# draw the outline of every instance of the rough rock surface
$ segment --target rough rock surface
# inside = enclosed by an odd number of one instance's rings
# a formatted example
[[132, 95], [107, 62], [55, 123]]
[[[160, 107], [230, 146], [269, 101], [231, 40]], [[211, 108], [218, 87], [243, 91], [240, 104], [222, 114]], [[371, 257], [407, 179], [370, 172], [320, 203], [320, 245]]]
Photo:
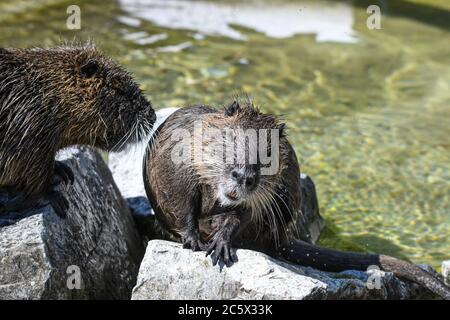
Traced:
[[[375, 270], [367, 272], [349, 271], [338, 273], [321, 272], [307, 267], [296, 266], [272, 259], [264, 254], [248, 250], [237, 250], [239, 261], [230, 268], [223, 266], [212, 266], [210, 258], [205, 257], [205, 253], [182, 249], [181, 244], [159, 240], [153, 240], [148, 243], [147, 250], [139, 272], [137, 283], [133, 290], [132, 300], [157, 299], [299, 299], [303, 300], [316, 299], [405, 299], [426, 297], [423, 292], [415, 285], [401, 281], [390, 273]], [[375, 286], [370, 289], [366, 286], [368, 282]]]
[[441, 266], [442, 272], [442, 274], [447, 285], [450, 285], [450, 260], [447, 260], [442, 262], [442, 268]]
[[[64, 187], [63, 193], [70, 204], [66, 219], [60, 219], [49, 205], [25, 212], [0, 218], [0, 225], [10, 224], [0, 228], [0, 299], [129, 299], [144, 251], [127, 204], [120, 194], [106, 165], [98, 153], [86, 148], [73, 148], [60, 155], [60, 160], [65, 159], [64, 163], [71, 167], [75, 175], [74, 185]], [[67, 268], [75, 265], [80, 269], [81, 289], [69, 289], [67, 283], [76, 284], [76, 269]]]
[[302, 240], [312, 243], [316, 243], [319, 238], [321, 232], [325, 226], [325, 223], [320, 214], [318, 201], [316, 189], [314, 183], [311, 178], [307, 175], [302, 173], [300, 176], [300, 181], [302, 196], [301, 212], [303, 213], [296, 222], [297, 230], [299, 230]]

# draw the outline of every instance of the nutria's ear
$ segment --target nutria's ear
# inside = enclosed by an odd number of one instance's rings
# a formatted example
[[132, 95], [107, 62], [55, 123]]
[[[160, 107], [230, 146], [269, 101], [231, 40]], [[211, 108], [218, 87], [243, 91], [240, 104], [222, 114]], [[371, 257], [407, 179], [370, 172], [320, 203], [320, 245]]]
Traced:
[[239, 104], [235, 99], [232, 104], [225, 108], [225, 115], [228, 116], [233, 116], [237, 111], [241, 109]]
[[96, 74], [97, 74], [99, 67], [98, 62], [92, 59], [81, 66], [80, 72], [82, 76], [86, 78], [90, 78]]

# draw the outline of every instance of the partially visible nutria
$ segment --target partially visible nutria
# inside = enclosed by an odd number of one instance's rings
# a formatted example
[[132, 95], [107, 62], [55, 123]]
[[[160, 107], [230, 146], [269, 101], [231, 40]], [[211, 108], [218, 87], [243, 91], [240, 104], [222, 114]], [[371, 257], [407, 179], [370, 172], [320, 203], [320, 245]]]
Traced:
[[8, 200], [0, 204], [0, 212], [19, 210], [33, 205], [42, 198], [48, 199], [59, 216], [64, 216], [67, 202], [53, 187], [55, 174], [66, 183], [73, 180], [73, 174], [68, 167], [55, 160], [56, 151], [69, 146], [81, 144], [90, 145], [106, 150], [120, 149], [130, 141], [139, 140], [152, 126], [155, 120], [154, 111], [129, 73], [117, 63], [103, 55], [91, 45], [81, 47], [61, 47], [50, 49], [22, 49], [4, 48], [0, 49], [0, 191], [10, 195]]
[[[284, 126], [276, 116], [263, 114], [248, 101], [242, 106], [235, 100], [223, 113], [206, 106], [197, 106], [180, 109], [174, 113], [158, 128], [150, 141], [144, 160], [144, 182], [147, 194], [160, 225], [180, 240], [185, 248], [204, 251], [212, 256], [213, 265], [221, 259], [228, 267], [238, 260], [233, 248], [246, 248], [255, 250], [302, 265], [310, 266], [327, 271], [342, 271], [348, 269], [366, 270], [371, 265], [377, 266], [398, 276], [418, 283], [445, 298], [450, 299], [450, 289], [433, 275], [407, 262], [384, 255], [351, 253], [322, 248], [301, 240], [308, 239], [303, 235], [295, 236], [294, 224], [301, 212], [300, 171], [296, 155], [286, 136]], [[228, 161], [218, 150], [217, 146], [231, 149], [232, 161]], [[251, 140], [244, 133], [255, 129], [257, 133]], [[255, 148], [258, 144], [258, 156], [252, 160], [250, 155]], [[274, 164], [271, 172], [266, 170], [270, 166], [267, 161], [267, 155]], [[205, 131], [197, 135], [199, 126]], [[273, 136], [262, 131], [275, 132]]]

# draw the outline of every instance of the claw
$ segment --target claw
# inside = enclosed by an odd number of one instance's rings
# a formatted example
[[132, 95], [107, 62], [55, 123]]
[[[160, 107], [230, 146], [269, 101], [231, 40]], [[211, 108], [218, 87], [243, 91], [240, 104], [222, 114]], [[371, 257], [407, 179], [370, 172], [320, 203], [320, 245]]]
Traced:
[[193, 232], [183, 237], [182, 236], [182, 240], [183, 248], [187, 249], [191, 249], [194, 251], [201, 251], [205, 249], [205, 246], [201, 240], [200, 236], [197, 232]]
[[207, 247], [205, 257], [207, 257], [214, 251], [215, 247], [215, 241], [212, 242], [214, 243], [212, 243]]
[[233, 263], [238, 261], [237, 257], [233, 248], [230, 247], [230, 241], [224, 240], [221, 234], [216, 234], [206, 250], [206, 256], [211, 255], [212, 263], [214, 267], [219, 261], [223, 261], [227, 267], [231, 267]]
[[225, 263], [227, 267], [231, 267], [234, 261], [231, 253], [232, 249], [229, 246], [227, 242], [224, 246], [224, 252], [223, 256], [224, 262]]
[[218, 255], [215, 251], [212, 256], [212, 264], [213, 266], [217, 265], [217, 264], [219, 260], [219, 256], [220, 258], [219, 253]]

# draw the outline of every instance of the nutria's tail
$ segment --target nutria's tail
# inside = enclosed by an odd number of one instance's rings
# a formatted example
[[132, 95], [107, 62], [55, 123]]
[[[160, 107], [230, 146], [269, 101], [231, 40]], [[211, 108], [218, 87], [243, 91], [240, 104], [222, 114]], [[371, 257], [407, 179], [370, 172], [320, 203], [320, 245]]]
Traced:
[[450, 300], [450, 288], [437, 278], [424, 270], [412, 264], [396, 258], [384, 255], [367, 254], [344, 252], [320, 247], [298, 240], [291, 240], [287, 243], [279, 248], [276, 254], [287, 260], [301, 265], [308, 266], [325, 271], [337, 272], [351, 269], [365, 271], [370, 266], [376, 266], [385, 271], [391, 272], [398, 277], [418, 283], [444, 299]]

